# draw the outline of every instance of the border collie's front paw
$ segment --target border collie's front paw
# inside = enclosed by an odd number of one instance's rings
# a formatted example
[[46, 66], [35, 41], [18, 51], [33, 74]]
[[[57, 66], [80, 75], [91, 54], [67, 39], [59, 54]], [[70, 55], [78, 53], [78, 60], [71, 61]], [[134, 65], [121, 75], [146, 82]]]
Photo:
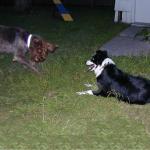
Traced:
[[83, 92], [76, 92], [77, 95], [84, 95]]
[[85, 83], [84, 85], [89, 88], [90, 87], [94, 86], [93, 85], [88, 83]]
[[92, 90], [88, 90], [86, 91], [76, 92], [77, 95], [93, 95], [93, 94]]

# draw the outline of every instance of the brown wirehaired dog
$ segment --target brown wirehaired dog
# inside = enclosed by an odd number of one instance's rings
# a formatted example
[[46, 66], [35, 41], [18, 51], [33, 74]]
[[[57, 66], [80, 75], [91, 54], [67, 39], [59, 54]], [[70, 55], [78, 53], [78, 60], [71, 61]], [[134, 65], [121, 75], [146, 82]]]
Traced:
[[[39, 72], [37, 68], [35, 67], [35, 63], [39, 63], [44, 61], [47, 57], [49, 53], [53, 53], [58, 47], [57, 45], [46, 42], [48, 41], [43, 40], [43, 38], [37, 35], [31, 34], [25, 30], [21, 28], [16, 27], [12, 27], [0, 26], [0, 52], [12, 53], [14, 55], [13, 57], [13, 61], [16, 61], [26, 66], [32, 70], [33, 71], [38, 73]], [[30, 56], [30, 58], [29, 58], [24, 55], [28, 52]]]

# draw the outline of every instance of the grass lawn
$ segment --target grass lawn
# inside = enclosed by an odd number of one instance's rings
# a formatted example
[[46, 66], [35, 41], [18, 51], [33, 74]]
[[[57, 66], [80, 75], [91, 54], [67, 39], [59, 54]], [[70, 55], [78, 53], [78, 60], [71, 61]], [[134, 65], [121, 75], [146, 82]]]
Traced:
[[[51, 16], [51, 8], [44, 8], [42, 9], [36, 8], [28, 15], [19, 15], [8, 9], [0, 9], [0, 24], [20, 26], [27, 29], [33, 33], [39, 34], [50, 41], [57, 43], [60, 47], [56, 53], [48, 56], [49, 57], [40, 67], [43, 72], [41, 77], [34, 74], [20, 65], [12, 63], [12, 56], [4, 55], [0, 54], [0, 150], [51, 150], [55, 149], [62, 150], [70, 150], [74, 149], [91, 150], [146, 150], [150, 149], [150, 105], [143, 106], [131, 105], [118, 101], [114, 98], [108, 98], [88, 96], [77, 96], [76, 92], [85, 89], [83, 83], [95, 83], [95, 78], [93, 74], [87, 73], [87, 69], [84, 62], [92, 55], [97, 48], [117, 34], [127, 26], [113, 23], [113, 9], [109, 8], [97, 8], [93, 9], [83, 8], [71, 8], [75, 21], [71, 23], [64, 22]], [[135, 75], [139, 74], [150, 79], [150, 56], [145, 57], [114, 57], [113, 59], [119, 67], [125, 71]]]

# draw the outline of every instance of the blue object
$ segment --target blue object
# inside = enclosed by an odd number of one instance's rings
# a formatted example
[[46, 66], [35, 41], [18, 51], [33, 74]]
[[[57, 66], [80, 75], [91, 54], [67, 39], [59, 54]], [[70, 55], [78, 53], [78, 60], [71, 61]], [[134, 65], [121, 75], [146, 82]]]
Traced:
[[58, 10], [61, 14], [64, 13], [69, 13], [62, 4], [58, 4], [55, 6], [59, 9]]

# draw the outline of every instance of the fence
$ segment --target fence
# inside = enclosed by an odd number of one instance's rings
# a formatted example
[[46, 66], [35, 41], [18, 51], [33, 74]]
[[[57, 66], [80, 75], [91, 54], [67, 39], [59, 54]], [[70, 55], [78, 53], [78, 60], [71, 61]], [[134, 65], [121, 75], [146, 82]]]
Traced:
[[[64, 3], [70, 5], [87, 5], [92, 6], [107, 5], [114, 5], [114, 1], [116, 0], [63, 0]], [[52, 0], [31, 0], [33, 5], [45, 5], [52, 4]], [[0, 0], [0, 5], [2, 6], [13, 5], [15, 0]]]

